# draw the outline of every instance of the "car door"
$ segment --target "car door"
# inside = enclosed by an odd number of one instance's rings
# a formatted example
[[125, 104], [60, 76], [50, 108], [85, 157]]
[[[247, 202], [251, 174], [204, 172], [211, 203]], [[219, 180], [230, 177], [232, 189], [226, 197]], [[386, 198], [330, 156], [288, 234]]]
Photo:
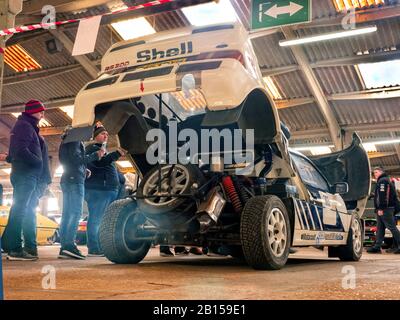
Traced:
[[330, 185], [322, 174], [309, 159], [299, 154], [291, 154], [294, 164], [301, 179], [305, 185], [309, 193], [310, 201], [296, 200], [302, 221], [303, 230], [325, 231], [334, 232], [345, 232], [348, 227], [347, 219], [343, 219], [347, 214], [346, 206], [342, 198], [339, 194], [334, 194], [330, 192]]
[[334, 153], [310, 157], [312, 162], [324, 176], [326, 178], [330, 185], [347, 182], [349, 191], [342, 196], [348, 209], [358, 213], [360, 217], [361, 217], [365, 209], [370, 192], [371, 181], [370, 166], [368, 155], [363, 146], [361, 140], [358, 135], [354, 133], [351, 145], [345, 149]]

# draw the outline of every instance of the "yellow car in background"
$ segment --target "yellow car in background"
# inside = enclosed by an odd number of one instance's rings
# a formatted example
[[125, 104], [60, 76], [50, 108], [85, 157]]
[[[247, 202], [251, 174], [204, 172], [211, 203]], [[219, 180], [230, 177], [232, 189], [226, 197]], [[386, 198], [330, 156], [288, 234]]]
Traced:
[[[38, 245], [44, 245], [53, 244], [58, 235], [59, 225], [52, 220], [38, 213], [37, 214], [37, 241]], [[6, 206], [0, 206], [0, 236], [2, 235], [8, 222], [10, 207]]]

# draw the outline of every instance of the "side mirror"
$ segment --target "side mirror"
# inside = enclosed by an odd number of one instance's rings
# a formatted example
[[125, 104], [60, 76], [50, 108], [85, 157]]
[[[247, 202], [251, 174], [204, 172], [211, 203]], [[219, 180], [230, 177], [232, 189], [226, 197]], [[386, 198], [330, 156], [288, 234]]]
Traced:
[[336, 183], [333, 187], [333, 193], [336, 194], [344, 194], [348, 193], [349, 189], [349, 187], [348, 183], [344, 182], [340, 183]]

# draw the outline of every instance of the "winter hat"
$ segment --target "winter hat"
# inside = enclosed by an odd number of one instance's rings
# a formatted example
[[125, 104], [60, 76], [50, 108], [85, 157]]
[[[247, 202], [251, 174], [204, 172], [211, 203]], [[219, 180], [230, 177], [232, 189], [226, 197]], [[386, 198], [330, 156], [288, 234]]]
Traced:
[[94, 138], [101, 133], [105, 131], [107, 131], [104, 127], [100, 122], [97, 122], [95, 125], [94, 129], [93, 138]]
[[45, 107], [42, 102], [41, 102], [37, 100], [29, 100], [25, 105], [25, 110], [24, 112], [28, 114], [33, 114], [38, 113], [42, 111], [45, 111]]

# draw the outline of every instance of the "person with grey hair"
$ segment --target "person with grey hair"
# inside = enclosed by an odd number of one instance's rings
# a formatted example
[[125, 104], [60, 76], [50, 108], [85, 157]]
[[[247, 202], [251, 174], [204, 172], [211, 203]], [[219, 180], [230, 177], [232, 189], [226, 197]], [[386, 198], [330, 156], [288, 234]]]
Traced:
[[64, 131], [62, 138], [62, 142], [59, 149], [59, 159], [63, 169], [63, 173], [61, 179], [61, 187], [63, 194], [63, 210], [60, 230], [61, 246], [59, 258], [86, 259], [85, 257], [77, 247], [75, 243], [77, 231], [83, 208], [84, 196], [85, 189], [84, 185], [86, 177], [91, 175], [86, 166], [91, 162], [99, 160], [104, 156], [104, 150], [99, 148], [95, 149], [90, 153], [86, 155], [84, 144], [80, 141], [68, 142], [64, 142], [71, 128], [69, 125]]
[[394, 241], [397, 245], [396, 247], [390, 250], [390, 253], [400, 254], [400, 233], [395, 224], [394, 216], [395, 210], [398, 206], [397, 199], [396, 190], [394, 185], [382, 167], [376, 167], [373, 171], [374, 178], [377, 180], [376, 184], [374, 198], [375, 211], [377, 220], [377, 235], [375, 244], [366, 251], [369, 253], [381, 253], [381, 247], [384, 239], [386, 227], [392, 233]]

